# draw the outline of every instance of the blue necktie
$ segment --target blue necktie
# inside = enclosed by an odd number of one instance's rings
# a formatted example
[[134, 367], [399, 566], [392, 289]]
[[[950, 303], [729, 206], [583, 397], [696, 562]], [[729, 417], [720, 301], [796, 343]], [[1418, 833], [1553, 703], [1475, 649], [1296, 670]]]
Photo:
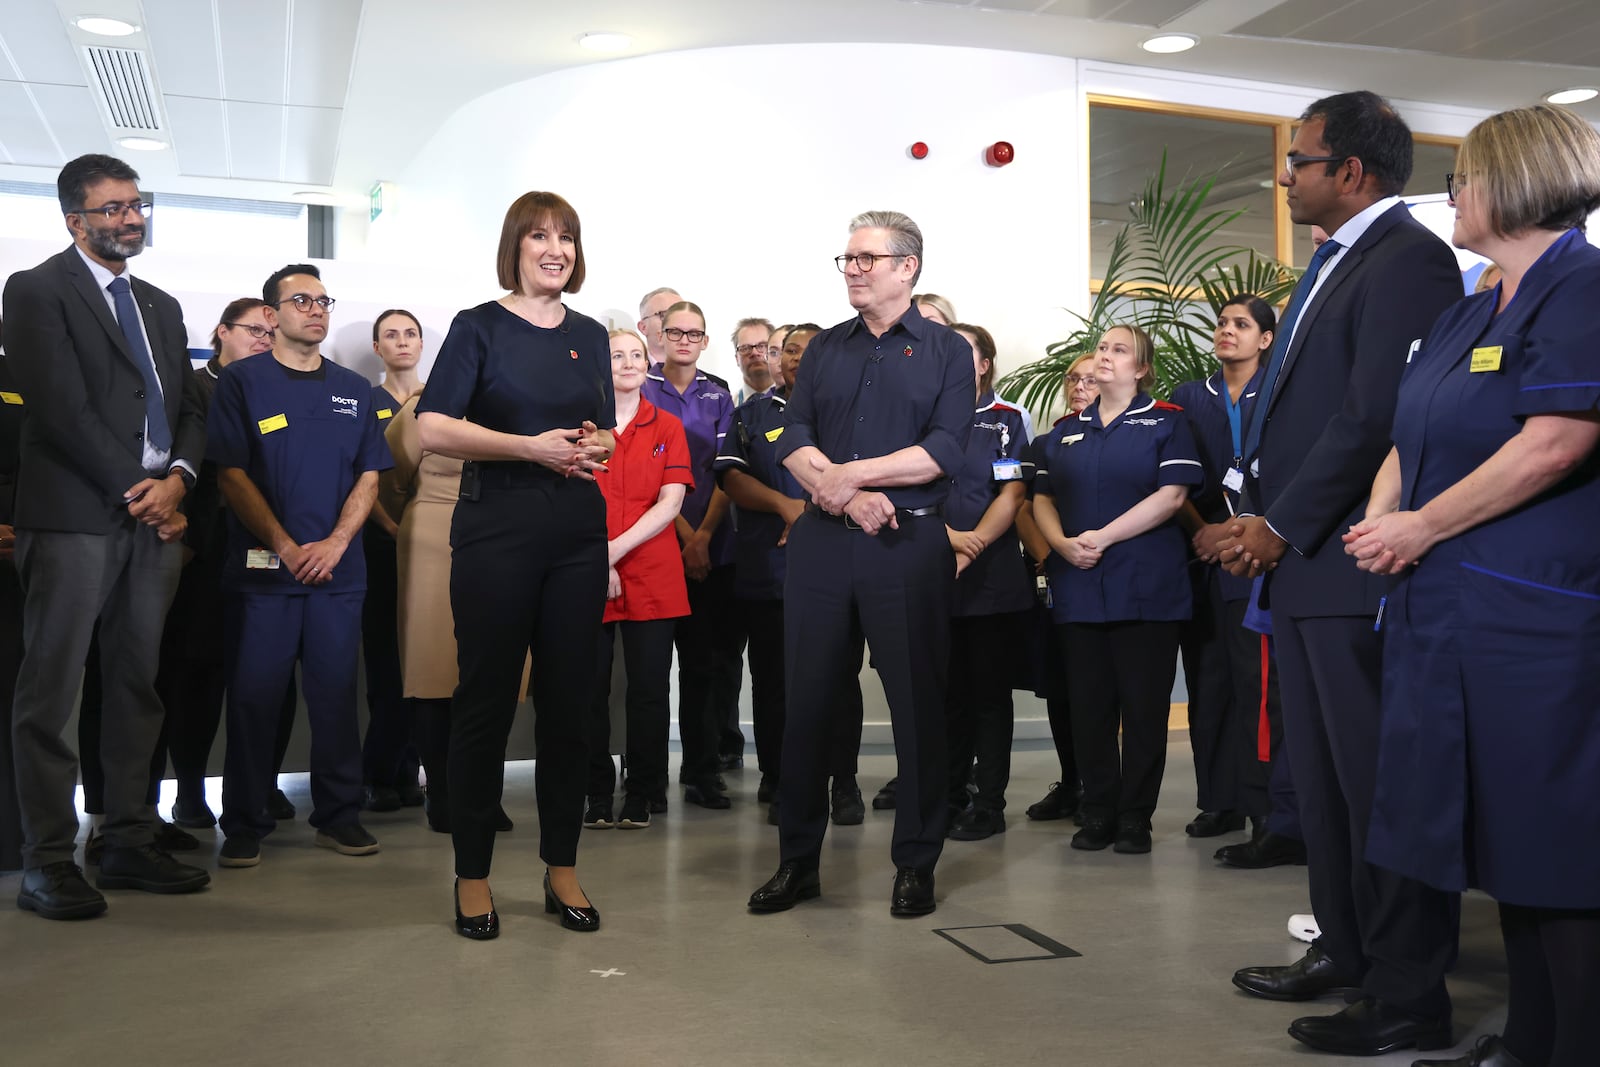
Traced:
[[1253, 458], [1257, 452], [1270, 401], [1274, 394], [1294, 333], [1298, 318], [1316, 283], [1319, 274], [1326, 261], [1343, 246], [1330, 239], [1318, 246], [1310, 263], [1301, 277], [1279, 322], [1272, 351], [1257, 399], [1243, 454], [1246, 460]]
[[146, 402], [147, 443], [158, 452], [171, 452], [172, 442], [162, 392], [152, 357], [144, 339], [137, 308], [126, 276], [118, 276], [112, 280], [108, 287], [113, 296], [117, 320], [135, 362], [139, 366], [145, 382], [144, 394]]

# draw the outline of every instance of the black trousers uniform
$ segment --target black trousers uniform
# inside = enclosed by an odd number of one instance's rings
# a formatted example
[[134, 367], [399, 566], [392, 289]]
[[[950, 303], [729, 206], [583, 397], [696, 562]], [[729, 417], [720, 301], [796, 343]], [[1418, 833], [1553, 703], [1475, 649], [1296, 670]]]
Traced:
[[620, 628], [626, 677], [625, 793], [651, 799], [664, 796], [668, 781], [668, 750], [670, 707], [670, 674], [676, 618], [611, 622], [601, 627], [595, 664], [595, 679], [588, 720], [589, 770], [587, 793], [591, 796], [612, 796], [616, 786], [616, 771], [610, 752], [610, 693], [617, 632]]

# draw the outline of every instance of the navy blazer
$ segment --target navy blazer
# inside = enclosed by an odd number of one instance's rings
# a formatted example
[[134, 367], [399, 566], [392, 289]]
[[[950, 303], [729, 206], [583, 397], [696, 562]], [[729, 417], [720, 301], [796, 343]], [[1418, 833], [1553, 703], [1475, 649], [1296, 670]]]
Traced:
[[[105, 534], [123, 507], [123, 493], [148, 476], [142, 462], [146, 413], [144, 377], [105, 298], [76, 249], [71, 247], [34, 268], [14, 274], [5, 285], [3, 301], [7, 357], [24, 402], [15, 519], [17, 528]], [[170, 295], [135, 276], [132, 286], [161, 382], [173, 446], [170, 461], [184, 460], [197, 472], [204, 454], [205, 430], [200, 386], [191, 371], [181, 307]]]
[[1377, 218], [1339, 261], [1303, 311], [1274, 392], [1264, 405], [1258, 402], [1253, 418], [1264, 419], [1258, 451], [1259, 473], [1247, 477], [1245, 511], [1264, 514], [1273, 529], [1292, 546], [1268, 582], [1272, 607], [1296, 617], [1372, 615], [1392, 580], [1361, 572], [1344, 552], [1341, 534], [1363, 518], [1374, 476], [1389, 452], [1399, 381], [1413, 346], [1419, 346], [1440, 314], [1462, 297], [1461, 276], [1452, 250], [1399, 204]]

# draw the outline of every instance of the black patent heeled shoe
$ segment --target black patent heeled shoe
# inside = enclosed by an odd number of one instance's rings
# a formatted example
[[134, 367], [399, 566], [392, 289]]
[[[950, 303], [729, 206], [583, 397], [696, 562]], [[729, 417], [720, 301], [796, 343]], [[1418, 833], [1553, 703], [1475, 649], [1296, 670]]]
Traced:
[[489, 940], [499, 936], [499, 922], [497, 913], [493, 907], [493, 898], [491, 893], [491, 909], [487, 914], [475, 916], [463, 916], [459, 901], [459, 878], [454, 886], [455, 904], [455, 929], [460, 936], [476, 940]]
[[598, 930], [600, 925], [600, 917], [597, 909], [591, 906], [581, 907], [564, 903], [555, 894], [551, 886], [549, 873], [547, 869], [544, 878], [545, 910], [547, 914], [559, 914], [561, 926], [567, 929], [582, 932], [592, 932]]

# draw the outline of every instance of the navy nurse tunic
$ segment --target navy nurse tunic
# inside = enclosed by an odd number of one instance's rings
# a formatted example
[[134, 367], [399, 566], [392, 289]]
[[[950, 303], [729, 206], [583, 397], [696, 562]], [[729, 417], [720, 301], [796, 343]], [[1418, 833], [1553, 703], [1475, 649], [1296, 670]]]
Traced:
[[[1368, 860], [1446, 890], [1479, 887], [1505, 903], [1576, 910], [1600, 904], [1600, 698], [1594, 684], [1600, 673], [1600, 456], [1592, 453], [1567, 478], [1524, 505], [1435, 546], [1389, 595], [1382, 623], [1385, 633], [1382, 736]], [[1401, 510], [1418, 509], [1483, 464], [1535, 414], [1593, 413], [1600, 402], [1600, 252], [1571, 230], [1530, 268], [1512, 302], [1496, 316], [1499, 288], [1467, 298], [1442, 315], [1402, 378], [1393, 434], [1402, 472]]]
[[[764, 485], [792, 499], [805, 500], [808, 494], [778, 458], [778, 442], [784, 431], [787, 398], [775, 390], [752, 397], [735, 412], [732, 426], [713, 465], [718, 474], [734, 468], [755, 478]], [[782, 600], [787, 569], [785, 549], [777, 544], [786, 526], [782, 516], [769, 512], [746, 509], [739, 511], [735, 540], [735, 596], [742, 600]]]
[[[1224, 479], [1231, 467], [1238, 466], [1242, 470], [1242, 437], [1251, 420], [1258, 389], [1265, 372], [1263, 366], [1247, 383], [1236, 406], [1241, 445], [1236, 448], [1229, 415], [1230, 399], [1221, 369], [1206, 379], [1182, 383], [1172, 393], [1172, 402], [1183, 408], [1188, 416], [1206, 476], [1204, 487], [1194, 497], [1194, 503], [1202, 518], [1209, 523], [1221, 522], [1233, 516], [1239, 508], [1240, 492], [1225, 487]], [[1219, 566], [1218, 575], [1223, 599], [1230, 602], [1249, 599], [1253, 580], [1233, 576]]]
[[[1101, 425], [1099, 398], [1074, 418], [1068, 417], [1041, 438], [1033, 491], [1052, 495], [1064, 534], [1070, 537], [1108, 524], [1161, 487], [1171, 485], [1197, 487], [1204, 483], [1204, 471], [1183, 409], [1139, 393], [1109, 426]], [[1184, 621], [1192, 614], [1192, 593], [1186, 573], [1188, 542], [1174, 518], [1138, 536], [1107, 548], [1096, 566], [1087, 571], [1073, 566], [1053, 552], [1046, 563], [1053, 595], [1053, 618], [1058, 623], [1098, 623], [1122, 621]]]
[[[946, 524], [955, 530], [973, 530], [1008, 481], [996, 480], [995, 461], [1014, 460], [1020, 469], [1017, 481], [1026, 486], [1031, 480], [1034, 466], [1020, 410], [996, 399], [992, 390], [980, 397], [960, 467], [953, 473], [945, 514]], [[1029, 611], [1035, 601], [1033, 584], [1014, 525], [988, 546], [956, 579], [954, 616], [962, 617]]]

